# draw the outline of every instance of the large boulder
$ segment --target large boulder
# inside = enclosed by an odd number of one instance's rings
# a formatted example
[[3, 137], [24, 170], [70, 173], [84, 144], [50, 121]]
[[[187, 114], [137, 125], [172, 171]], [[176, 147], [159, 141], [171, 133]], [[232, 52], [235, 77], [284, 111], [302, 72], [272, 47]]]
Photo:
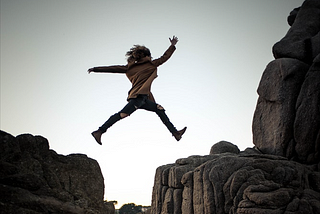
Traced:
[[316, 56], [320, 53], [320, 0], [306, 0], [302, 5], [298, 12], [296, 9], [292, 12], [289, 20], [292, 25], [291, 27], [283, 39], [282, 39], [273, 46], [273, 53], [275, 58], [293, 58], [307, 63], [311, 63]]
[[293, 125], [295, 120], [296, 102], [305, 76], [309, 68], [307, 64], [295, 59], [286, 58], [282, 58], [273, 61], [267, 66], [262, 76], [258, 89], [259, 98], [257, 104], [253, 119], [253, 142], [261, 151], [265, 153], [279, 155], [289, 157], [293, 153], [287, 150], [289, 144], [293, 141], [294, 137]]
[[46, 138], [29, 134], [25, 134], [14, 137], [6, 132], [0, 131], [0, 164], [1, 168], [0, 173], [0, 213], [30, 213], [34, 214], [41, 213], [90, 213], [94, 214], [103, 213], [114, 213], [114, 208], [110, 210], [103, 200], [104, 192], [104, 180], [98, 162], [82, 154], [72, 154], [65, 156], [57, 154], [55, 151], [49, 149], [49, 144]]
[[298, 161], [302, 163], [312, 164], [320, 162], [320, 99], [320, 68], [319, 64], [320, 58], [320, 1], [316, 0], [306, 0], [299, 9], [295, 9], [290, 14], [287, 21], [292, 25], [285, 37], [278, 42], [273, 47], [273, 52], [276, 59], [269, 63], [262, 76], [258, 89], [259, 97], [253, 119], [252, 127], [253, 133], [253, 142], [256, 147], [264, 153], [284, 156], [292, 160]]

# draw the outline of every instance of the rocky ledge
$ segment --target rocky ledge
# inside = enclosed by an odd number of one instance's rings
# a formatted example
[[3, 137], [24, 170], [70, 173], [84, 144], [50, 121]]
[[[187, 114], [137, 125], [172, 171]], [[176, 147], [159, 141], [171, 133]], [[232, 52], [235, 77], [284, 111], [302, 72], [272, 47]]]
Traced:
[[244, 151], [239, 151], [238, 147], [228, 142], [222, 141], [212, 146], [209, 156], [191, 156], [187, 158], [178, 159], [174, 164], [170, 164], [159, 167], [156, 172], [153, 190], [152, 201], [152, 214], [166, 214], [170, 213], [179, 214], [210, 214], [215, 213], [223, 214], [227, 213], [260, 214], [283, 214], [304, 213], [313, 214], [320, 213], [320, 174], [318, 170], [319, 165], [306, 165], [291, 161], [286, 158], [274, 155], [264, 154], [254, 148], [248, 148]]
[[0, 131], [0, 200], [0, 213], [15, 213], [19, 214], [24, 213], [33, 214], [48, 213], [75, 214], [88, 213], [92, 214], [105, 213], [105, 214], [114, 213], [114, 207], [112, 203], [108, 203], [103, 200], [104, 192], [104, 180], [98, 162], [82, 154], [59, 155], [54, 151], [49, 149], [49, 144], [47, 139], [41, 136], [34, 136], [30, 134], [25, 134], [15, 137], [5, 132]]

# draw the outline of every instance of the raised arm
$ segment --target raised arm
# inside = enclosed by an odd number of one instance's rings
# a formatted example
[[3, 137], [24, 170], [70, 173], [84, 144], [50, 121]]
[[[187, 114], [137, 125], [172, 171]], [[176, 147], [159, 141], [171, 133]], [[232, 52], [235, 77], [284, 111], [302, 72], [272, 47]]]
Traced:
[[113, 66], [105, 66], [89, 68], [88, 71], [89, 75], [91, 72], [100, 73], [126, 73], [127, 71], [127, 66], [125, 65], [115, 65]]
[[177, 44], [178, 40], [179, 39], [175, 36], [172, 37], [174, 38], [169, 38], [171, 44], [170, 46], [161, 57], [152, 61], [156, 66], [158, 66], [162, 64], [168, 60], [172, 55], [176, 49], [175, 45]]

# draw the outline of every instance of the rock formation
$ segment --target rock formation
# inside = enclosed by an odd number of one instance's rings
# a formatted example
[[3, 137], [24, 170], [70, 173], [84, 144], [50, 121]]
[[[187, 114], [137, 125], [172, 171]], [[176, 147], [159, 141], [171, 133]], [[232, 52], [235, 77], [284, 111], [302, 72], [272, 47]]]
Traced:
[[40, 136], [34, 136], [29, 134], [25, 134], [14, 137], [6, 132], [0, 131], [0, 199], [0, 213], [20, 213], [36, 214], [45, 213], [62, 213], [60, 214], [85, 213], [95, 214], [102, 213], [114, 213], [114, 206], [103, 201], [104, 191], [104, 181], [98, 162], [82, 154], [72, 154], [67, 156], [59, 155], [54, 151], [49, 149], [49, 145], [48, 140]]
[[214, 148], [229, 147], [229, 151], [223, 148], [224, 152], [219, 154], [216, 152], [207, 156], [193, 156], [186, 158], [178, 159], [175, 164], [170, 164], [159, 167], [156, 172], [152, 198], [152, 213], [166, 214], [170, 213], [179, 214], [213, 214], [217, 213], [222, 214], [226, 213], [267, 214], [320, 213], [320, 173], [315, 170], [317, 166], [309, 166], [293, 161], [289, 161], [284, 157], [273, 155], [263, 154], [255, 149], [247, 149], [241, 152], [234, 152], [234, 146], [230, 147], [231, 144], [226, 142], [220, 142], [214, 145]]
[[296, 9], [292, 12], [288, 19], [292, 25], [285, 37], [273, 46], [273, 52], [276, 59], [269, 64], [263, 74], [258, 89], [259, 97], [253, 120], [253, 143], [264, 153], [279, 155], [291, 159], [310, 164], [319, 162], [320, 158], [320, 75], [320, 2], [316, 0], [306, 0], [300, 9]]
[[252, 124], [254, 148], [249, 148], [240, 152], [236, 146], [228, 142], [222, 141], [212, 146], [210, 154], [206, 156], [191, 156], [187, 158], [178, 159], [175, 163], [158, 167], [156, 171], [152, 197], [152, 209], [151, 213], [156, 214], [216, 214], [234, 213], [257, 214], [296, 214], [301, 213], [316, 214], [320, 213], [320, 55], [320, 0], [306, 0], [301, 7], [293, 10], [288, 17], [288, 22], [291, 27], [285, 37], [273, 46], [274, 61], [270, 62], [263, 73], [258, 89], [259, 96]]

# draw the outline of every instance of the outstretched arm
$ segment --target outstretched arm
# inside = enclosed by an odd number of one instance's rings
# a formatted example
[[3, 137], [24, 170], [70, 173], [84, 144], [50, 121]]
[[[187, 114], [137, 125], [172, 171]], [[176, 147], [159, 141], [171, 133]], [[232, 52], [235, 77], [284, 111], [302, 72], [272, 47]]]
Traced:
[[123, 65], [115, 65], [113, 66], [105, 66], [89, 68], [88, 71], [89, 75], [91, 72], [102, 73], [126, 73], [127, 71], [127, 66]]

